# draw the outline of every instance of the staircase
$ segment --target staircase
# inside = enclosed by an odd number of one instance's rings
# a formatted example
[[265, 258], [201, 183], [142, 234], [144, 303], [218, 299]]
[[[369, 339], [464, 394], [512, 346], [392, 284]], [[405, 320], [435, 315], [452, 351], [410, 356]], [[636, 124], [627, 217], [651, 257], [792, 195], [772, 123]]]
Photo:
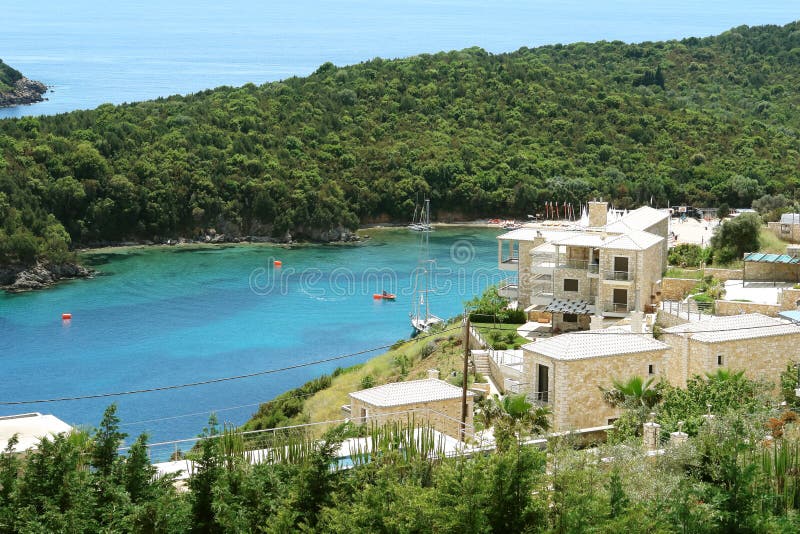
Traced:
[[489, 376], [490, 372], [489, 358], [488, 351], [484, 350], [471, 350], [471, 357], [474, 364], [476, 372], [477, 372], [485, 376]]

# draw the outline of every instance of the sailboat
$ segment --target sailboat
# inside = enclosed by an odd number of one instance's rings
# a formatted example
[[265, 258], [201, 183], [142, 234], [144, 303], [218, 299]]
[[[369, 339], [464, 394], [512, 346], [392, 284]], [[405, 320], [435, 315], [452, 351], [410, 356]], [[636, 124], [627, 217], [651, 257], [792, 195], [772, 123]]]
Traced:
[[[429, 259], [429, 235], [428, 231], [423, 231], [420, 240], [420, 258], [419, 265], [415, 272], [415, 294], [412, 300], [412, 311], [410, 314], [411, 323], [416, 333], [425, 332], [433, 325], [444, 321], [440, 318], [430, 313], [429, 299], [429, 295], [432, 291], [430, 288], [430, 277], [435, 265], [435, 260]], [[429, 225], [430, 201], [426, 199], [426, 220]]]
[[408, 228], [415, 231], [423, 231], [427, 232], [432, 230], [432, 226], [430, 223], [430, 200], [425, 198], [425, 205], [419, 212], [419, 219], [417, 219], [417, 207], [415, 206], [414, 216], [411, 223]]

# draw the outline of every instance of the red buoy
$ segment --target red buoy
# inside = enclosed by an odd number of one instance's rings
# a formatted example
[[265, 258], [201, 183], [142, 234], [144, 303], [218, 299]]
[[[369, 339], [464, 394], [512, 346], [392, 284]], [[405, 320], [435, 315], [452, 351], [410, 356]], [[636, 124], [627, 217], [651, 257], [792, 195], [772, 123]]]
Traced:
[[70, 313], [62, 313], [62, 320], [71, 320], [72, 316], [72, 314]]
[[273, 264], [275, 268], [276, 267], [282, 267], [282, 261], [278, 260], [274, 260]]

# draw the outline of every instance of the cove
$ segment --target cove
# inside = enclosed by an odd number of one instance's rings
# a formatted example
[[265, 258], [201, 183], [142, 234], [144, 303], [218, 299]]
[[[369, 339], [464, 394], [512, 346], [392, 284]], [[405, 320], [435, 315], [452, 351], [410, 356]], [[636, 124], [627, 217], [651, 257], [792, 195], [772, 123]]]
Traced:
[[[266, 245], [151, 247], [108, 249], [87, 254], [83, 261], [101, 272], [95, 279], [67, 282], [47, 291], [0, 296], [0, 402], [45, 399], [162, 387], [279, 368], [386, 345], [412, 334], [409, 320], [414, 276], [420, 254], [420, 234], [403, 229], [372, 229], [361, 232], [369, 238], [359, 244], [278, 246]], [[325, 372], [363, 362], [382, 350], [339, 361], [240, 380], [144, 394], [66, 402], [0, 406], [0, 415], [37, 411], [51, 413], [73, 425], [96, 425], [106, 405], [116, 401], [129, 442], [146, 431], [154, 442], [192, 437], [201, 432], [210, 412], [216, 410], [220, 421], [242, 424], [262, 403]], [[501, 230], [473, 227], [440, 228], [430, 234], [430, 256], [436, 259], [431, 306], [434, 313], [448, 318], [462, 312], [463, 302], [504, 277], [496, 268], [496, 237]], [[384, 289], [398, 294], [397, 302], [374, 300], [371, 295]], [[73, 314], [70, 322], [60, 320], [64, 311]], [[279, 270], [273, 266], [274, 259], [283, 262]]]

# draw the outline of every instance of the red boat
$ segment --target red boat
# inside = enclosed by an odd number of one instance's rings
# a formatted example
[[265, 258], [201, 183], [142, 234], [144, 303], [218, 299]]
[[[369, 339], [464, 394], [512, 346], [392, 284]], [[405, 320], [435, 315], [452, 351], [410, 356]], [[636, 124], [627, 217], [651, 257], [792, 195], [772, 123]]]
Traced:
[[373, 294], [373, 298], [377, 300], [381, 299], [386, 300], [393, 300], [397, 299], [395, 294], [388, 293], [384, 291], [380, 294]]

